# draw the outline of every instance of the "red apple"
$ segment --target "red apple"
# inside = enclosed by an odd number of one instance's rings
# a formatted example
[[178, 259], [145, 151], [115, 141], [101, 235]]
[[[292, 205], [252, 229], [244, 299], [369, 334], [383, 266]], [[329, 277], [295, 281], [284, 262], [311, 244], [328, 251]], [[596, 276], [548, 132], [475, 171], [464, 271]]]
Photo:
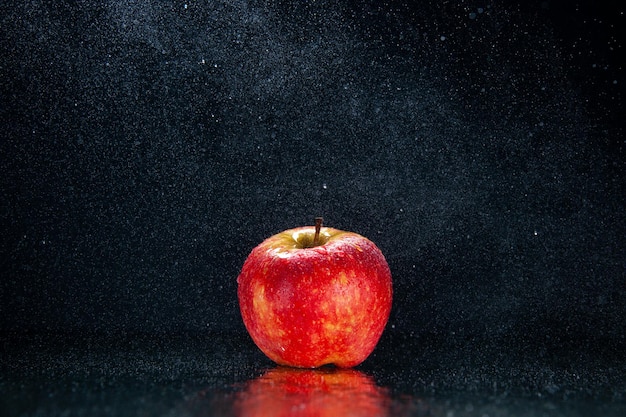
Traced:
[[238, 298], [243, 321], [254, 342], [270, 359], [279, 364], [297, 367], [312, 368], [330, 364], [345, 368], [356, 366], [365, 360], [373, 350], [381, 336], [388, 319], [392, 302], [392, 284], [390, 270], [383, 255], [373, 242], [358, 234], [321, 226], [321, 217], [315, 227], [302, 227], [281, 232], [263, 241], [249, 255], [238, 278]]

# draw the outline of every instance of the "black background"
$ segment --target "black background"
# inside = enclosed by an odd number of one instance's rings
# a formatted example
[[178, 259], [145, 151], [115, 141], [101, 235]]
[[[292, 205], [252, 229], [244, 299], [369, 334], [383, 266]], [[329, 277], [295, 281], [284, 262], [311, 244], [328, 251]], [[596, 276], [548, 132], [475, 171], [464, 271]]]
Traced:
[[0, 330], [5, 334], [62, 332], [109, 333], [244, 332], [236, 299], [236, 277], [249, 251], [265, 238], [284, 229], [312, 223], [313, 216], [323, 215], [328, 226], [358, 232], [372, 239], [386, 255], [394, 277], [395, 303], [386, 336], [395, 335], [409, 345], [441, 339], [460, 346], [476, 340], [504, 349], [585, 353], [594, 356], [622, 357], [625, 344], [626, 289], [623, 42], [618, 29], [625, 24], [624, 6], [602, 6], [602, 2], [458, 2], [210, 1], [149, 2], [108, 1], [5, 1], [0, 7], [0, 275]]

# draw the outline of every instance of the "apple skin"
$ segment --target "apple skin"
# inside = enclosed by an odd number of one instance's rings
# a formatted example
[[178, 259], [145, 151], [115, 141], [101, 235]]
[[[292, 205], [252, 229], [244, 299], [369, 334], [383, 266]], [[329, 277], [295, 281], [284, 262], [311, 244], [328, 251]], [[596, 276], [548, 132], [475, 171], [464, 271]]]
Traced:
[[245, 261], [238, 279], [238, 298], [243, 321], [252, 339], [262, 352], [277, 364], [303, 368], [314, 368], [329, 364], [344, 368], [356, 366], [365, 360], [374, 349], [384, 330], [392, 306], [392, 282], [390, 270], [382, 253], [373, 242], [358, 234], [325, 227], [321, 228], [318, 245], [314, 246], [315, 227], [301, 227], [276, 234], [255, 247]]

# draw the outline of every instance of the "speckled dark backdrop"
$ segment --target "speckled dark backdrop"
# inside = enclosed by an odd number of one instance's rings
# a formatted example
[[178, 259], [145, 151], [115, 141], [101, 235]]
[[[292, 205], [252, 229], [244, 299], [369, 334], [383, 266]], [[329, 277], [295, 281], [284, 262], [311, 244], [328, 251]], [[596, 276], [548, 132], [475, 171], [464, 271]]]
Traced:
[[0, 261], [0, 331], [178, 332], [243, 331], [236, 300], [236, 275], [251, 247], [277, 231], [312, 222], [313, 216], [324, 215], [327, 225], [358, 232], [373, 239], [386, 255], [395, 278], [395, 302], [389, 329], [410, 338], [431, 337], [556, 346], [569, 343], [590, 352], [600, 348], [616, 352], [625, 345], [626, 291], [623, 40], [616, 29], [625, 22], [623, 11], [558, 2], [443, 2], [435, 7], [412, 2], [256, 1], [5, 1], [0, 7]]

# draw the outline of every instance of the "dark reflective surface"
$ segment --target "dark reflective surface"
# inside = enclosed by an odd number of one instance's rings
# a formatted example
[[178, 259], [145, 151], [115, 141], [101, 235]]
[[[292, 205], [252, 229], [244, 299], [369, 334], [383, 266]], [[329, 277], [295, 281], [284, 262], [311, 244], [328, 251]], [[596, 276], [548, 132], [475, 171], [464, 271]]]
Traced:
[[110, 336], [18, 337], [5, 335], [2, 344], [0, 387], [0, 416], [72, 415], [149, 416], [440, 416], [623, 416], [626, 412], [624, 377], [626, 372], [625, 362], [617, 358], [600, 360], [543, 359], [514, 352], [496, 351], [482, 357], [457, 351], [449, 344], [436, 346], [427, 340], [407, 346], [397, 335], [387, 334], [373, 356], [357, 369], [345, 370], [330, 368], [303, 370], [275, 366], [260, 353], [245, 334], [227, 334], [166, 336], [144, 335]]

